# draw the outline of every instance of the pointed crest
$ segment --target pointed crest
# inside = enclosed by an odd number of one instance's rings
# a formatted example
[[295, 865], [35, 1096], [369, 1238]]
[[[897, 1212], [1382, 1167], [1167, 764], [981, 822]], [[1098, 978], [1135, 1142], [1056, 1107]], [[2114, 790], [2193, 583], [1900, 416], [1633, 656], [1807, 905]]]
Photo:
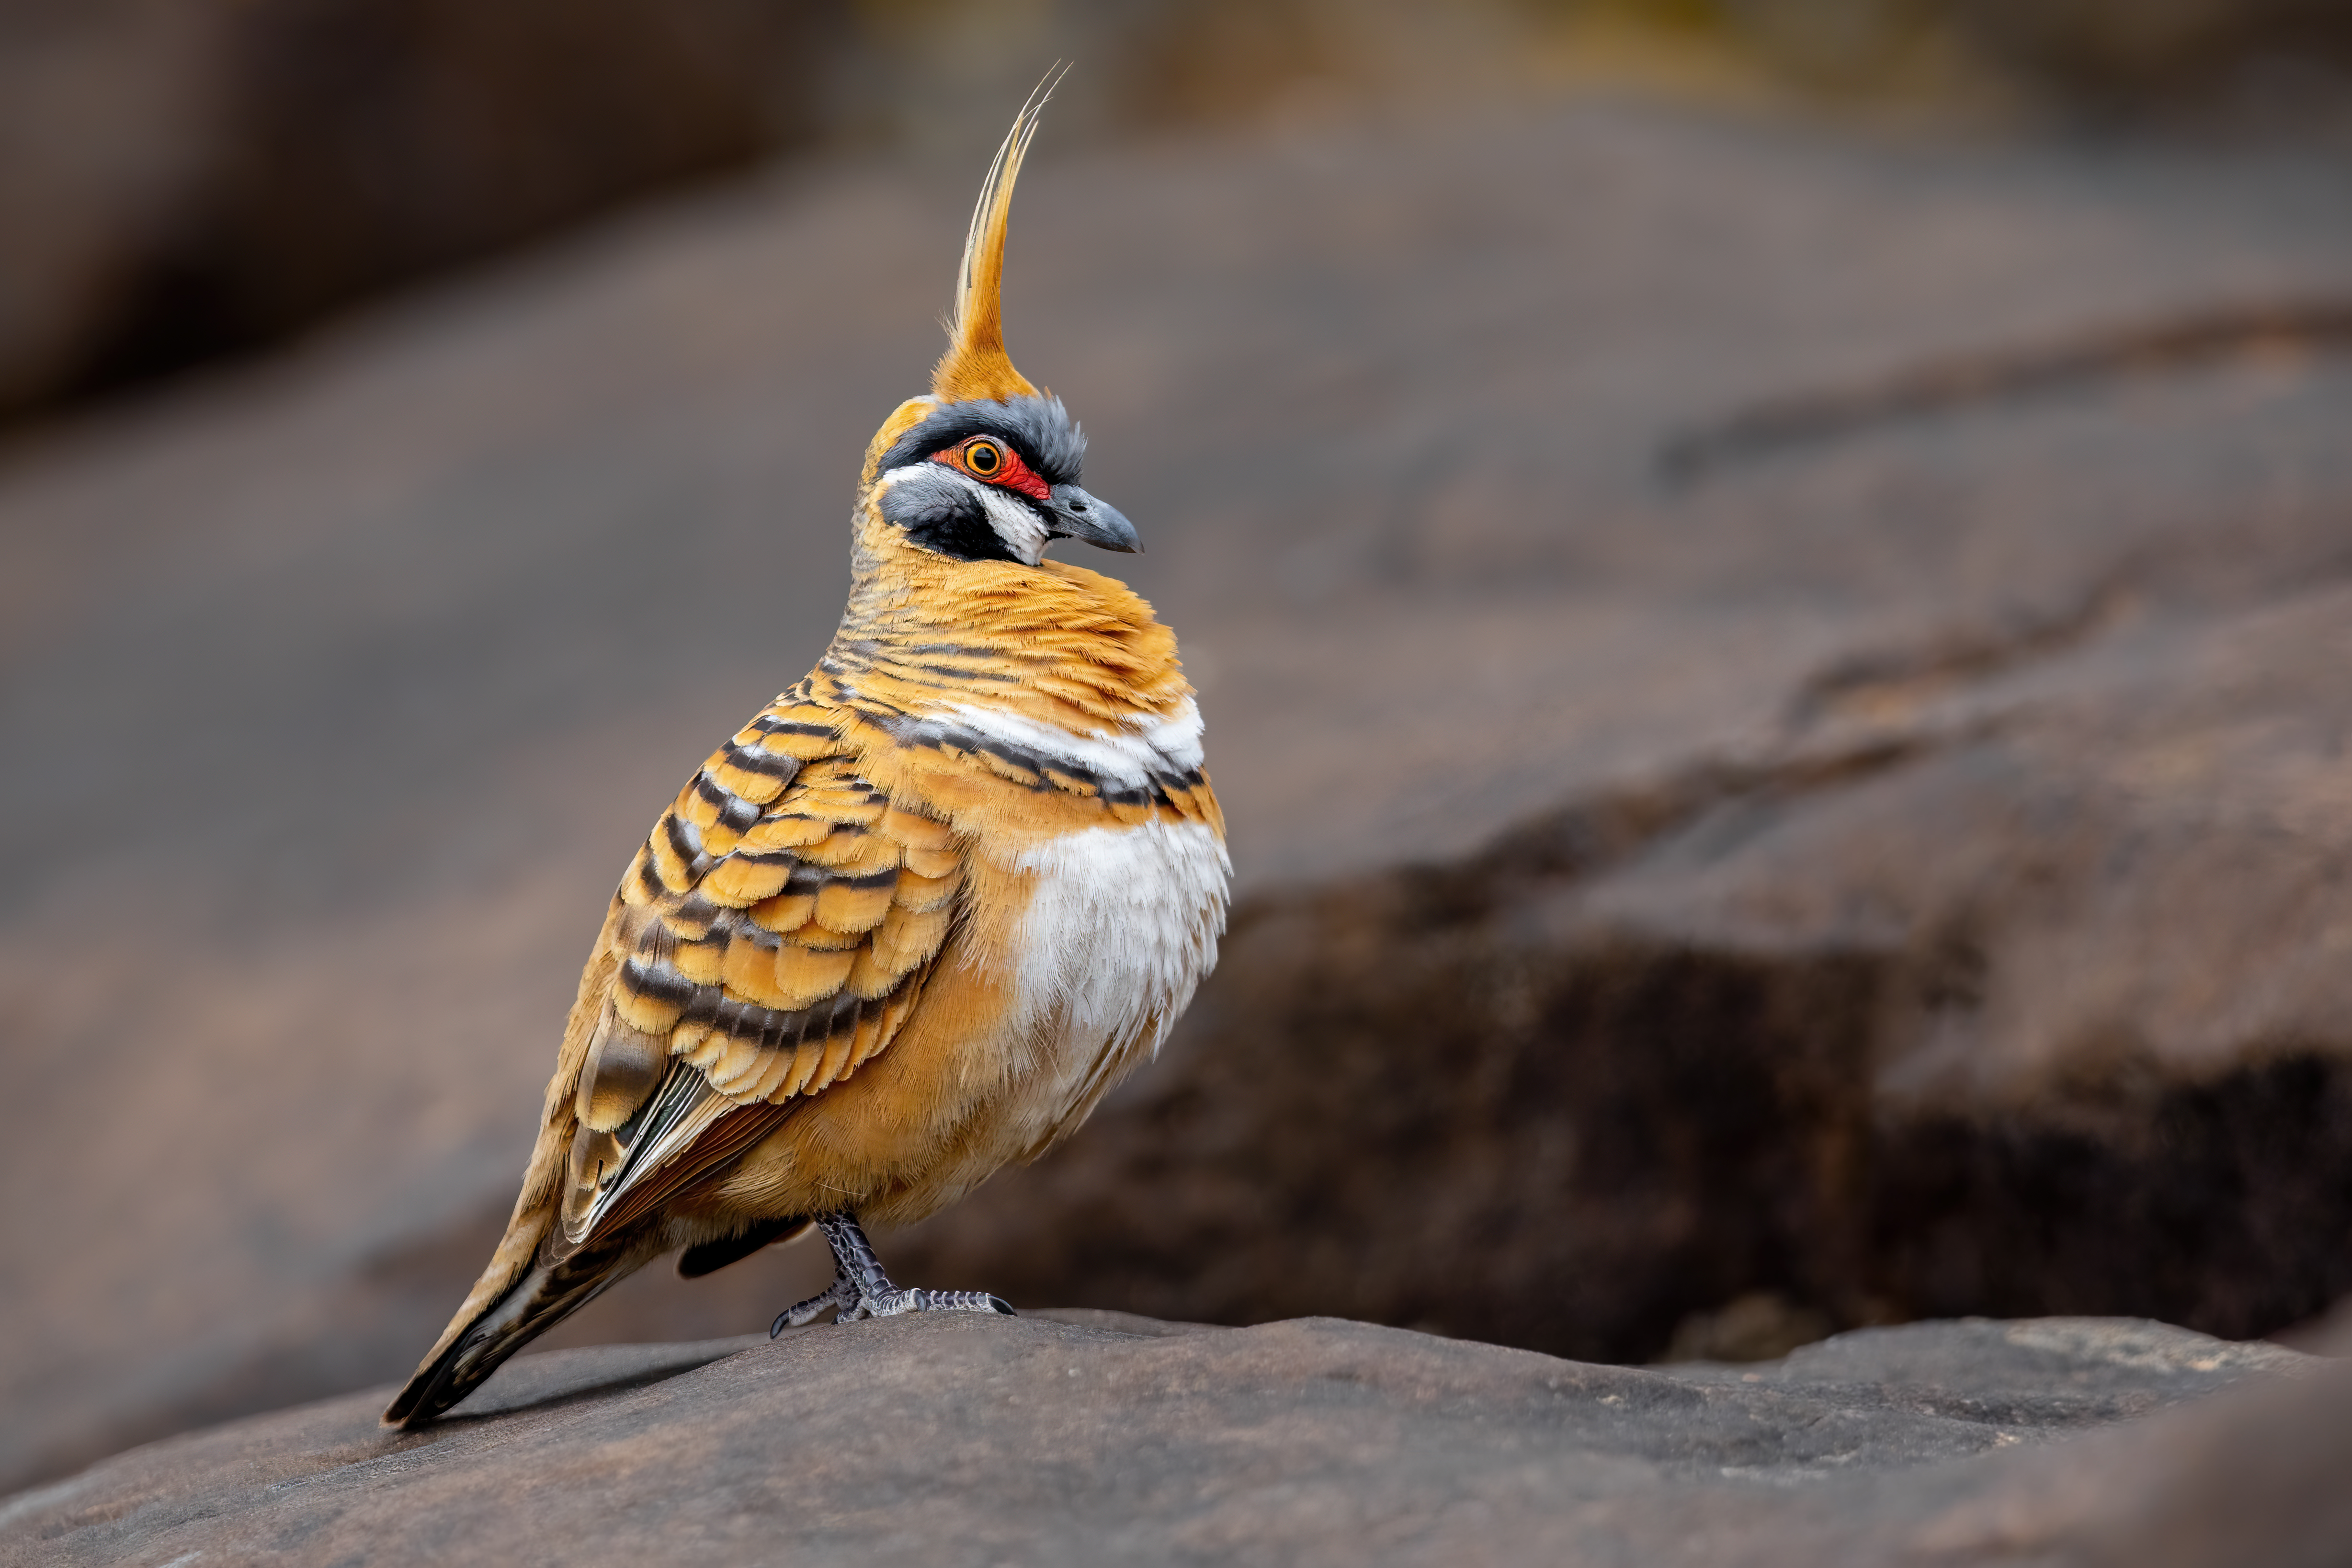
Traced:
[[1003, 345], [1001, 290], [1010, 203], [1027, 149], [1046, 103], [1067, 68], [1058, 64], [1030, 96], [992, 162], [974, 211], [960, 268], [950, 348], [933, 370], [933, 394], [948, 402], [1035, 395], [1036, 389], [1012, 365]]

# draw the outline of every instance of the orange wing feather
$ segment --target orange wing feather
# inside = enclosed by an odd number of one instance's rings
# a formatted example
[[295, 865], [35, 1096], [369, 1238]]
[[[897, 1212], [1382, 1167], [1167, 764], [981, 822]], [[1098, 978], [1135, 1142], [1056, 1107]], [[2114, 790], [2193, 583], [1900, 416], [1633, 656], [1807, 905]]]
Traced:
[[545, 1131], [568, 1142], [558, 1255], [625, 1224], [755, 1143], [795, 1100], [823, 1092], [888, 1046], [914, 1005], [951, 927], [963, 863], [950, 828], [891, 801], [860, 774], [835, 709], [809, 700], [805, 685], [780, 698], [709, 759], [656, 824], [624, 879], [605, 939], [611, 977], [573, 1077], [572, 1125]]

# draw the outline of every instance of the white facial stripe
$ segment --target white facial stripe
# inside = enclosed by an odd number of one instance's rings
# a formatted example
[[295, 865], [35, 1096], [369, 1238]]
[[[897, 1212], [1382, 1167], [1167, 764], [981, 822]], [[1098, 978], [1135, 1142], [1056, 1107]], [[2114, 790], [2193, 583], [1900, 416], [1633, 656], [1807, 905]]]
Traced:
[[1195, 701], [1187, 696], [1170, 718], [1146, 726], [1077, 733], [997, 709], [968, 704], [955, 704], [938, 715], [982, 736], [1073, 764], [1083, 771], [1129, 789], [1146, 785], [1155, 774], [1181, 774], [1202, 764], [1202, 722]]
[[1011, 552], [1025, 564], [1038, 565], [1049, 539], [1045, 525], [1030, 507], [994, 486], [957, 474], [978, 495], [994, 530]]

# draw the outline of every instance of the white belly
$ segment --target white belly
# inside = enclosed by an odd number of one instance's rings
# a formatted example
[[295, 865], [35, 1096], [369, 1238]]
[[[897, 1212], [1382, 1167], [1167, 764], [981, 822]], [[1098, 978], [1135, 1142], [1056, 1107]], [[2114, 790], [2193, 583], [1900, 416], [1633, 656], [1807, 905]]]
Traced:
[[1202, 823], [1153, 819], [1132, 826], [1093, 827], [1029, 848], [1014, 861], [1015, 868], [1035, 878], [1016, 951], [1014, 1037], [1026, 1046], [1036, 1090], [1030, 1116], [1045, 1122], [1034, 1130], [1040, 1141], [1066, 1129], [1137, 1062], [1153, 1054], [1213, 963], [1224, 922], [1230, 865], [1222, 839]]

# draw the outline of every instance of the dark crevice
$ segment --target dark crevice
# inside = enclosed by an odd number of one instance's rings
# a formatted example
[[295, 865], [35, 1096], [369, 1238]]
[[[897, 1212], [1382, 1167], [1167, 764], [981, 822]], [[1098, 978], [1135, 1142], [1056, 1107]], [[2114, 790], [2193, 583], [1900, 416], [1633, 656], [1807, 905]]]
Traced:
[[1804, 730], [1857, 706], [1899, 698], [1916, 700], [1972, 683], [1986, 681], [2023, 666], [2064, 653], [2084, 644], [2110, 625], [2130, 599], [2132, 573], [2119, 569], [2070, 602], [2051, 609], [2019, 609], [1989, 626], [1961, 630], [1910, 647], [1864, 651], [1842, 657], [1803, 681], [1784, 714], [1784, 725], [1792, 731]]
[[1690, 485], [1748, 463], [1947, 412], [2135, 378], [2179, 374], [2257, 357], [2352, 354], [2352, 299], [2316, 297], [2183, 312], [2044, 343], [1990, 349], [1937, 361], [1845, 387], [1767, 398], [1668, 437], [1657, 450], [1658, 476], [1669, 484]]
[[1739, 803], [1772, 804], [1847, 785], [1914, 762], [1934, 747], [1953, 743], [1953, 736], [1871, 738], [1858, 744], [1799, 750], [1756, 760], [1707, 759], [1654, 780], [1596, 792], [1509, 828], [1465, 861], [1406, 869], [1395, 875], [1413, 880], [1419, 890], [1418, 905], [1431, 920], [1475, 920], [1538, 884], [1558, 884], [1592, 878], [1621, 866], [1710, 814]]

